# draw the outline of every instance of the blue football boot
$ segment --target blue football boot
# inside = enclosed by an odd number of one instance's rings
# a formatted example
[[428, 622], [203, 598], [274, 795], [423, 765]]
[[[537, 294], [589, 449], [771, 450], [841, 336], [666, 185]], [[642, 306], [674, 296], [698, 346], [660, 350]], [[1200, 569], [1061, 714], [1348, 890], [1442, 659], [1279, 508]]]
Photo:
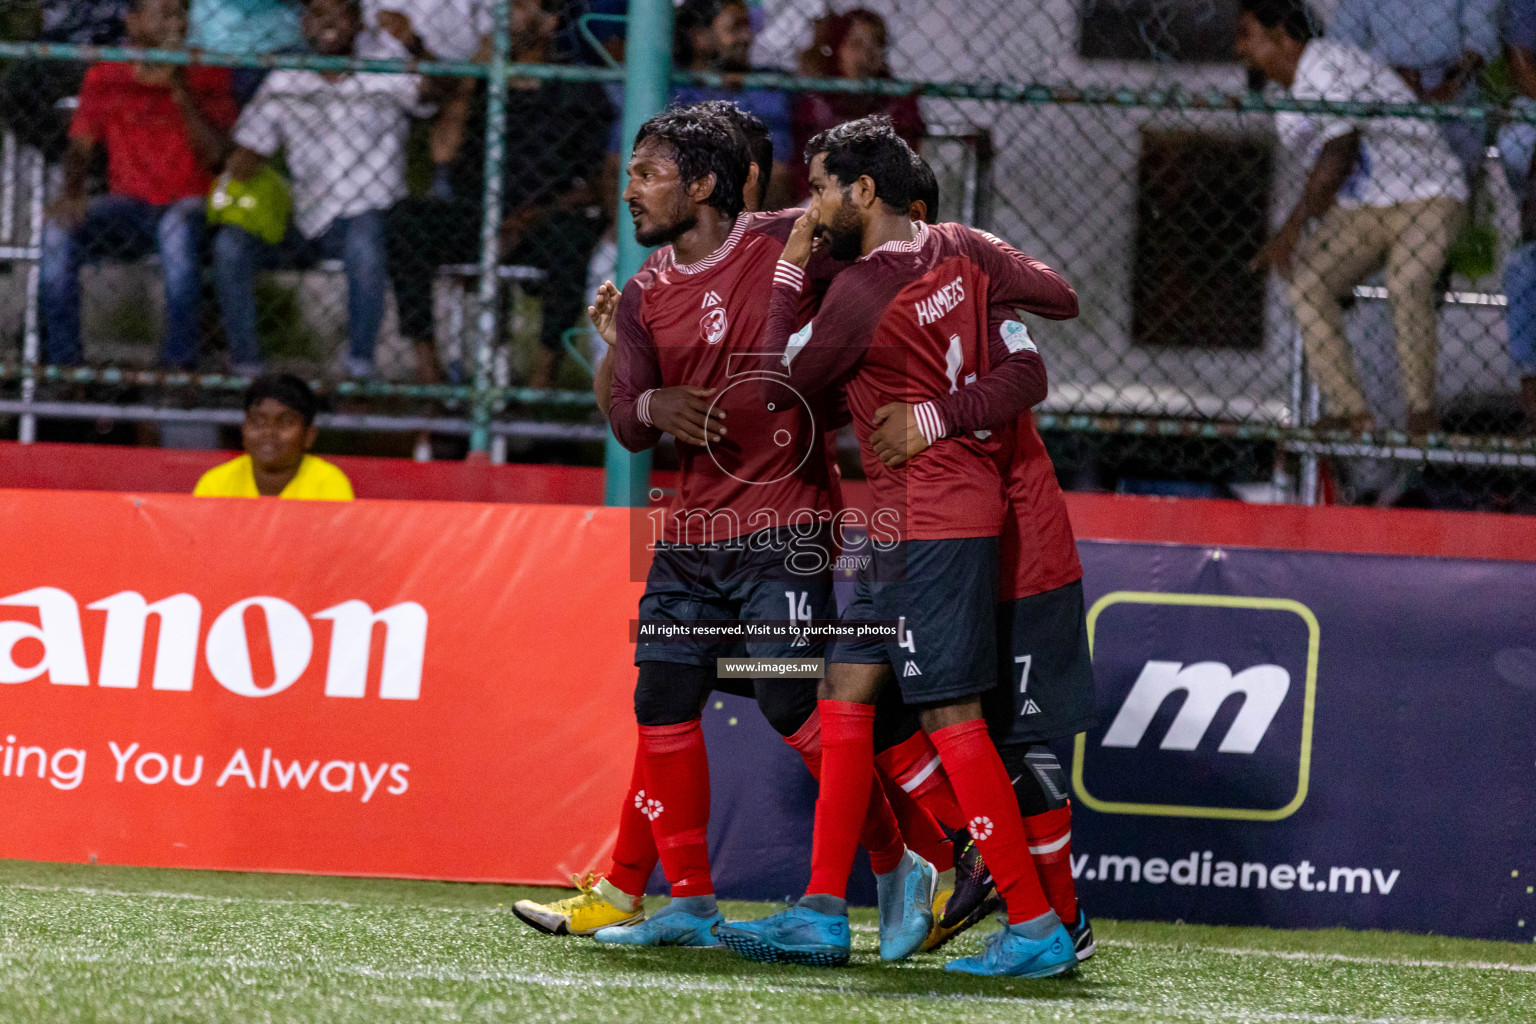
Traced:
[[851, 935], [848, 917], [826, 914], [801, 906], [794, 906], [783, 912], [759, 920], [726, 923], [719, 928], [717, 934], [726, 947], [749, 960], [816, 966], [840, 966], [848, 963], [851, 946]]
[[723, 918], [718, 912], [706, 917], [689, 914], [669, 904], [647, 919], [638, 923], [601, 928], [592, 935], [596, 942], [609, 944], [703, 948], [719, 948], [721, 944], [716, 930], [723, 925]]
[[1061, 974], [1073, 969], [1078, 963], [1073, 940], [1065, 927], [1060, 924], [1043, 939], [1030, 939], [1019, 931], [1027, 923], [1007, 927], [986, 937], [984, 950], [978, 955], [949, 961], [945, 966], [946, 971], [982, 976], [1000, 976], [1042, 978]]
[[911, 850], [907, 850], [898, 866], [890, 872], [876, 876], [879, 914], [880, 955], [882, 960], [891, 961], [901, 960], [920, 949], [933, 926], [934, 918], [933, 905], [938, 873], [934, 866]]

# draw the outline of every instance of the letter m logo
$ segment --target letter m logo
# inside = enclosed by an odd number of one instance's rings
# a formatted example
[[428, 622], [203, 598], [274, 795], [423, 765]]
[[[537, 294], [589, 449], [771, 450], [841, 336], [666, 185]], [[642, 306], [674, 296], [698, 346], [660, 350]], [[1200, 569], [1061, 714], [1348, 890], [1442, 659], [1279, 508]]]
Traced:
[[1104, 747], [1137, 748], [1166, 698], [1181, 690], [1186, 698], [1159, 746], [1163, 750], [1196, 751], [1222, 704], [1233, 694], [1242, 694], [1243, 701], [1239, 711], [1217, 750], [1224, 753], [1253, 754], [1270, 726], [1290, 689], [1290, 673], [1276, 664], [1257, 665], [1233, 675], [1226, 665], [1216, 662], [1201, 662], [1183, 666], [1180, 662], [1148, 661], [1101, 742]]

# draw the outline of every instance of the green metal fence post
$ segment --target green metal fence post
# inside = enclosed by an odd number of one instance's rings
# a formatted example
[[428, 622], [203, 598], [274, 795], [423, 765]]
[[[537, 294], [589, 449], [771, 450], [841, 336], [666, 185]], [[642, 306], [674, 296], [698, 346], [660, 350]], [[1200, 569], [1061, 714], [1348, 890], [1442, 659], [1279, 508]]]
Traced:
[[492, 378], [494, 350], [499, 339], [500, 303], [498, 268], [503, 198], [508, 70], [510, 55], [510, 0], [495, 0], [493, 11], [494, 26], [493, 49], [487, 77], [487, 118], [482, 230], [479, 270], [477, 349], [475, 355], [470, 450], [472, 454], [486, 454], [490, 445], [490, 429], [495, 400]]
[[[665, 107], [672, 70], [672, 37], [673, 9], [671, 0], [630, 0], [625, 54], [626, 72], [622, 130], [622, 160], [627, 166], [632, 140], [644, 121]], [[639, 507], [648, 504], [650, 453], [633, 454], [624, 449], [610, 431], [606, 444], [605, 503], [610, 506]], [[617, 227], [618, 249], [615, 282], [621, 286], [638, 270], [647, 253], [634, 238], [633, 226], [620, 201]], [[626, 178], [621, 168], [620, 190]]]

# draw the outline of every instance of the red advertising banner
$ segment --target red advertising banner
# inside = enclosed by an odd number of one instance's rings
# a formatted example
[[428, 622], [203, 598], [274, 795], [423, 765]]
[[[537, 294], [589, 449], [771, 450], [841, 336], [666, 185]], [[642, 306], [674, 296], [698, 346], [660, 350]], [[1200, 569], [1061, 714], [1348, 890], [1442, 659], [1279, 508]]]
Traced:
[[597, 866], [612, 838], [612, 811], [623, 795], [634, 750], [632, 650], [626, 636], [642, 586], [630, 581], [628, 524], [623, 511], [572, 507], [371, 502], [344, 505], [94, 493], [0, 491], [0, 518], [7, 526], [0, 573], [0, 795], [7, 827], [0, 831], [0, 856], [59, 861], [553, 883]]

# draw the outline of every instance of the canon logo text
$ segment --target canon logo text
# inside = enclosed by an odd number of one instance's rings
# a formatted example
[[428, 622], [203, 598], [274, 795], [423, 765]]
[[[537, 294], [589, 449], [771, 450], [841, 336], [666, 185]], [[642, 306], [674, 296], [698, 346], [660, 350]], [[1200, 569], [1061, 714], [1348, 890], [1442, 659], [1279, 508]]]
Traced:
[[[417, 602], [402, 602], [376, 612], [362, 600], [348, 600], [308, 616], [285, 599], [259, 595], [235, 602], [214, 617], [201, 651], [210, 674], [226, 690], [245, 697], [269, 697], [290, 688], [309, 667], [316, 645], [310, 619], [330, 621], [331, 629], [324, 692], [327, 697], [361, 698], [366, 695], [373, 626], [383, 624], [385, 631], [378, 697], [389, 700], [417, 700], [420, 696], [428, 619], [427, 611]], [[107, 614], [96, 685], [105, 688], [138, 688], [150, 615], [160, 622], [150, 686], [153, 690], [189, 691], [193, 688], [202, 624], [202, 604], [194, 595], [181, 593], [150, 603], [137, 591], [122, 591], [85, 606]], [[0, 598], [0, 606], [36, 609], [37, 624], [20, 620], [0, 621], [0, 684], [21, 684], [47, 675], [53, 685], [90, 686], [79, 604], [66, 590], [44, 586]], [[253, 608], [264, 616], [274, 677], [268, 683], [255, 680], [245, 616]], [[15, 645], [30, 638], [42, 644], [42, 658], [28, 667], [16, 663]]]

